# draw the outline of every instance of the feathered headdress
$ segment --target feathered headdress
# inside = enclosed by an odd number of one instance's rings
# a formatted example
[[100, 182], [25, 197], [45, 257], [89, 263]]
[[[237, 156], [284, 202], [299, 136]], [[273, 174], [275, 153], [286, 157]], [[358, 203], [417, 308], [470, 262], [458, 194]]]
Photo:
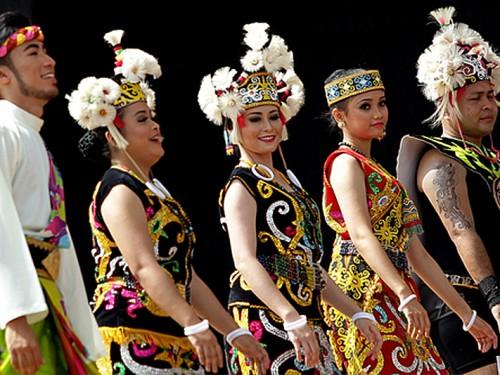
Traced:
[[[250, 48], [241, 59], [243, 70], [239, 75], [236, 70], [228, 67], [219, 68], [213, 75], [206, 75], [202, 80], [198, 96], [198, 102], [202, 110], [210, 121], [217, 125], [222, 125], [225, 119], [231, 120], [232, 124], [237, 124], [238, 117], [245, 109], [265, 105], [274, 105], [278, 107], [286, 121], [296, 115], [304, 102], [304, 93], [303, 84], [293, 70], [293, 53], [289, 50], [283, 39], [276, 35], [272, 35], [270, 40], [267, 30], [270, 26], [266, 23], [253, 23], [243, 26], [245, 33], [244, 44]], [[236, 126], [230, 137], [231, 143], [239, 143], [238, 131]], [[287, 139], [286, 127], [283, 127], [283, 140]]]
[[117, 111], [130, 104], [144, 100], [153, 112], [155, 108], [155, 93], [148, 85], [146, 81], [146, 75], [151, 75], [155, 78], [161, 77], [161, 67], [153, 56], [139, 49], [123, 49], [121, 45], [121, 39], [123, 35], [123, 30], [115, 30], [105, 34], [104, 38], [113, 48], [115, 52], [115, 79], [90, 77], [82, 79], [76, 90], [66, 97], [70, 114], [84, 130], [91, 130], [101, 127], [107, 127], [115, 140], [119, 149], [125, 149], [128, 143], [118, 130], [123, 124], [118, 116]]
[[[467, 24], [459, 23], [453, 23], [454, 7], [448, 7], [435, 10], [430, 13], [440, 26], [440, 30], [436, 33], [431, 44], [420, 56], [417, 63], [417, 78], [423, 87], [423, 93], [428, 100], [437, 101], [457, 89], [480, 81], [489, 80], [494, 86], [495, 93], [500, 92], [500, 58], [478, 32], [470, 28]], [[446, 101], [442, 100], [438, 103], [438, 107], [432, 118], [439, 121], [443, 114]]]

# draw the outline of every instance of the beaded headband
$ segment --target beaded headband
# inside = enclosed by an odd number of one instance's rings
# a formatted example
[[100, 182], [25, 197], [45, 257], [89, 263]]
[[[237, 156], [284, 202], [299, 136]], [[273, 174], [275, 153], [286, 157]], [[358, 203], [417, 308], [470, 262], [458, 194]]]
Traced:
[[360, 72], [344, 77], [342, 77], [326, 84], [324, 87], [327, 101], [329, 106], [348, 98], [366, 92], [374, 90], [385, 89], [378, 70], [369, 70], [367, 71]]
[[23, 27], [19, 29], [13, 33], [4, 41], [0, 47], [0, 58], [4, 58], [10, 51], [26, 42], [33, 40], [38, 40], [43, 42], [44, 36], [40, 27], [32, 25], [33, 26], [29, 26]]

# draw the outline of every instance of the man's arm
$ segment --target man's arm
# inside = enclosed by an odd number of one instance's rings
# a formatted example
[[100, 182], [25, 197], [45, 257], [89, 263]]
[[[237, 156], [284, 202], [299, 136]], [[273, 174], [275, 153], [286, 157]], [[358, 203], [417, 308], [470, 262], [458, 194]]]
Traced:
[[[417, 177], [418, 188], [426, 195], [446, 229], [452, 241], [455, 245], [459, 255], [468, 272], [475, 282], [479, 283], [489, 277], [495, 276], [492, 264], [482, 240], [476, 231], [466, 183], [466, 169], [456, 161], [443, 155], [435, 150], [430, 150], [424, 156], [419, 165]], [[500, 327], [500, 304], [496, 304], [492, 311]]]

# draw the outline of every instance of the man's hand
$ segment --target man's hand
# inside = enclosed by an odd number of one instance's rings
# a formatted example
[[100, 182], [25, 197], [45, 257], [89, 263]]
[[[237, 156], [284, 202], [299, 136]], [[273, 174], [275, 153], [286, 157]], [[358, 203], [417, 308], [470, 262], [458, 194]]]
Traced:
[[7, 323], [5, 333], [6, 345], [11, 357], [12, 366], [20, 373], [26, 375], [31, 375], [35, 374], [39, 367], [42, 365], [43, 361], [37, 339], [32, 329], [24, 316], [22, 316]]

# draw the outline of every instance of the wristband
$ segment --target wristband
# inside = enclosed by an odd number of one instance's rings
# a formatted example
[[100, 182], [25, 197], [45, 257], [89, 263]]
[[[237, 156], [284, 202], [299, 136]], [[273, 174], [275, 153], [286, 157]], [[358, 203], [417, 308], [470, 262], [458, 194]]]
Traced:
[[495, 275], [490, 275], [481, 280], [478, 285], [480, 291], [483, 296], [486, 300], [488, 304], [490, 309], [496, 305], [500, 303], [500, 289], [498, 281]]
[[352, 317], [353, 324], [354, 322], [355, 324], [357, 320], [362, 319], [366, 319], [370, 320], [375, 323], [376, 323], [376, 319], [375, 318], [371, 313], [363, 312], [356, 312]]
[[399, 312], [402, 312], [405, 307], [413, 300], [417, 298], [418, 297], [414, 294], [412, 294], [408, 296], [401, 301], [399, 306], [398, 309]]
[[302, 327], [306, 325], [307, 325], [307, 317], [304, 315], [300, 315], [299, 319], [295, 320], [297, 321], [289, 322], [285, 322], [283, 325], [285, 330], [287, 331], [291, 331]]
[[477, 312], [474, 310], [472, 310], [472, 315], [469, 321], [465, 326], [465, 323], [462, 327], [465, 332], [469, 331], [470, 329], [474, 324], [476, 320], [477, 316]]
[[244, 328], [237, 328], [226, 335], [226, 340], [229, 345], [233, 346], [232, 342], [237, 338], [244, 335], [248, 335], [252, 336], [252, 334], [248, 329]]
[[209, 324], [208, 320], [204, 319], [199, 323], [192, 325], [184, 327], [184, 335], [187, 336], [193, 335], [204, 331], [209, 329]]

